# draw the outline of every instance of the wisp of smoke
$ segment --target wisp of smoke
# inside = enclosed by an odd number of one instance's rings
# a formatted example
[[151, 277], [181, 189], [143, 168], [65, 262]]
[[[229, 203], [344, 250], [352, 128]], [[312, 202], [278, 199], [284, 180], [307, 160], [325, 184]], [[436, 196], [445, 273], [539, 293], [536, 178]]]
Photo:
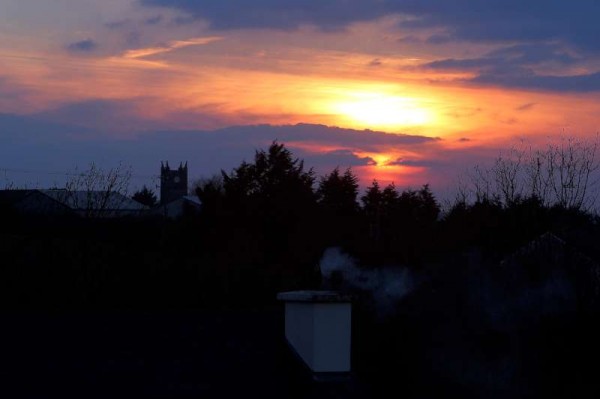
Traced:
[[407, 268], [399, 267], [388, 267], [376, 269], [368, 269], [358, 267], [355, 260], [338, 247], [327, 248], [320, 261], [320, 268], [323, 279], [324, 285], [330, 288], [334, 285], [338, 288], [348, 290], [357, 290], [369, 292], [372, 296], [380, 316], [390, 314], [399, 300], [408, 294], [414, 288], [414, 278]]

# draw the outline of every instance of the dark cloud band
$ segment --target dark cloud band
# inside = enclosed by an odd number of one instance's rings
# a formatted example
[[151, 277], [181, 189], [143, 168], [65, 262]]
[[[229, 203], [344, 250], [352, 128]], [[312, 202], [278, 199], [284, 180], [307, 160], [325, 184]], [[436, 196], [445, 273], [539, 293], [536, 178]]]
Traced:
[[81, 41], [75, 42], [68, 45], [67, 48], [70, 52], [80, 52], [84, 53], [91, 52], [97, 49], [98, 45], [94, 40], [90, 39], [86, 39]]
[[600, 3], [596, 0], [579, 0], [575, 2], [539, 0], [506, 0], [500, 1], [478, 0], [359, 0], [350, 2], [346, 0], [255, 0], [250, 2], [245, 0], [141, 0], [143, 5], [168, 7], [181, 10], [195, 17], [208, 20], [215, 29], [261, 28], [294, 29], [304, 24], [315, 25], [325, 30], [341, 28], [355, 22], [373, 20], [391, 14], [404, 14], [416, 17], [410, 21], [402, 23], [407, 27], [428, 28], [432, 27], [448, 29], [448, 34], [436, 37], [444, 42], [454, 39], [477, 41], [535, 41], [562, 40], [593, 51], [600, 51], [600, 43], [597, 39], [600, 33], [600, 24], [596, 23], [600, 11]]

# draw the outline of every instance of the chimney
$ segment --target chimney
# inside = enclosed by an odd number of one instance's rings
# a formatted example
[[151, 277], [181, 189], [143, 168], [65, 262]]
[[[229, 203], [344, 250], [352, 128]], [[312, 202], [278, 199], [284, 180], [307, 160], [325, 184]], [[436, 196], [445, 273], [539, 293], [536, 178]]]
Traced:
[[293, 291], [278, 294], [277, 299], [285, 303], [285, 335], [289, 346], [308, 368], [312, 371], [314, 379], [319, 380], [331, 377], [348, 377], [351, 370], [351, 296], [332, 291]]

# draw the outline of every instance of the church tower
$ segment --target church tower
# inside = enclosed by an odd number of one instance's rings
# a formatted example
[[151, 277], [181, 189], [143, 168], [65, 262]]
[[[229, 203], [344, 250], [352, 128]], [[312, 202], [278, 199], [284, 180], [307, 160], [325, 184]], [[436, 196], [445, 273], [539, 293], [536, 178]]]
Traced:
[[188, 191], [188, 167], [187, 162], [185, 164], [180, 164], [178, 169], [171, 169], [167, 161], [164, 165], [161, 161], [161, 176], [160, 199], [160, 203], [163, 205], [187, 195]]

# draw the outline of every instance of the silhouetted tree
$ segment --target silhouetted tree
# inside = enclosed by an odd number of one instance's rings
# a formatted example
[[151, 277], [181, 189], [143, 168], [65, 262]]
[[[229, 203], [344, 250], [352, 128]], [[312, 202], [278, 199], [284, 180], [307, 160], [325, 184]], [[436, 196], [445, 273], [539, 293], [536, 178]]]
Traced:
[[157, 203], [158, 200], [157, 197], [153, 191], [144, 185], [142, 189], [137, 191], [133, 194], [132, 199], [140, 203], [149, 207], [154, 207]]
[[328, 245], [334, 245], [347, 244], [347, 241], [353, 237], [359, 227], [358, 213], [359, 207], [357, 200], [358, 194], [358, 179], [349, 167], [342, 175], [339, 171], [339, 168], [335, 168], [330, 174], [321, 178], [317, 192], [319, 205], [321, 230], [324, 235]]
[[[304, 205], [314, 203], [315, 197], [313, 186], [315, 179], [313, 169], [305, 171], [303, 161], [294, 159], [290, 151], [281, 144], [274, 142], [267, 151], [261, 150], [256, 152], [254, 164], [244, 162], [230, 174], [223, 172], [223, 187], [226, 198], [247, 206], [269, 205], [261, 210], [268, 213], [283, 210], [292, 214], [303, 211]], [[295, 205], [301, 206], [298, 209]]]
[[221, 175], [215, 175], [208, 178], [201, 178], [194, 182], [192, 190], [203, 202], [210, 199], [208, 198], [222, 195], [224, 191], [223, 183], [223, 179]]
[[365, 194], [361, 198], [363, 205], [363, 210], [366, 216], [369, 226], [369, 237], [375, 240], [386, 239], [390, 235], [386, 232], [390, 229], [389, 222], [389, 217], [396, 204], [399, 195], [393, 183], [389, 184], [382, 191], [377, 180], [374, 180], [371, 186], [368, 187]]
[[363, 208], [368, 212], [376, 209], [380, 207], [382, 202], [382, 193], [379, 184], [377, 180], [373, 180], [372, 184], [367, 189], [365, 193], [361, 198], [363, 204]]
[[423, 186], [420, 190], [405, 190], [400, 194], [392, 183], [381, 190], [378, 181], [374, 181], [362, 198], [363, 210], [369, 226], [370, 253], [378, 255], [371, 258], [371, 262], [410, 262], [414, 264], [424, 253], [425, 248], [430, 247], [440, 209], [438, 204], [428, 185]]
[[475, 166], [470, 174], [469, 187], [463, 189], [462, 197], [474, 196], [477, 201], [486, 200], [490, 201], [497, 200], [505, 207], [524, 198], [536, 197], [546, 206], [557, 206], [577, 210], [588, 210], [595, 204], [596, 194], [592, 189], [596, 182], [594, 178], [600, 167], [600, 161], [597, 156], [598, 140], [579, 140], [572, 138], [565, 138], [558, 141], [550, 141], [545, 148], [526, 147], [523, 143], [498, 156], [490, 167]]
[[488, 169], [477, 165], [471, 174], [469, 184], [462, 189], [457, 201], [444, 218], [442, 225], [443, 235], [442, 246], [455, 249], [468, 247], [481, 249], [488, 256], [501, 255], [527, 243], [543, 233], [551, 232], [560, 236], [571, 230], [579, 228], [591, 219], [588, 213], [595, 201], [594, 178], [600, 166], [596, 153], [599, 140], [577, 140], [570, 137], [558, 140], [551, 140], [544, 148], [533, 148], [522, 143], [499, 155]]
[[[218, 245], [228, 247], [220, 262], [228, 265], [232, 273], [237, 274], [239, 281], [244, 281], [245, 289], [263, 286], [271, 296], [274, 289], [306, 287], [312, 277], [313, 268], [316, 264], [319, 251], [317, 237], [315, 233], [316, 195], [313, 189], [315, 179], [313, 169], [305, 170], [303, 161], [293, 157], [292, 153], [282, 144], [273, 142], [267, 150], [260, 150], [256, 152], [253, 163], [244, 162], [230, 173], [222, 172], [223, 183], [221, 216], [214, 230], [220, 232]], [[205, 188], [198, 195], [207, 195]]]
[[405, 190], [397, 199], [397, 205], [400, 216], [405, 222], [409, 222], [415, 226], [430, 226], [436, 222], [440, 212], [440, 208], [435, 198], [428, 185], [426, 184], [419, 191], [411, 190]]
[[92, 218], [105, 216], [106, 212], [119, 207], [126, 197], [132, 172], [131, 167], [127, 167], [120, 163], [116, 168], [105, 169], [99, 167], [94, 163], [90, 163], [89, 168], [82, 172], [75, 171], [65, 185], [65, 189], [60, 192], [60, 201], [68, 203], [72, 206], [83, 211], [83, 216]]
[[398, 252], [402, 260], [415, 264], [419, 262], [432, 251], [435, 246], [436, 225], [440, 211], [439, 205], [427, 184], [418, 190], [409, 189], [402, 192], [396, 201], [396, 205], [393, 209], [390, 219], [394, 225], [401, 226], [394, 237], [396, 241], [394, 245], [397, 248], [405, 247]]
[[340, 175], [339, 168], [335, 168], [329, 175], [321, 178], [317, 192], [320, 204], [330, 210], [343, 213], [354, 212], [358, 209], [358, 204], [357, 200], [358, 192], [358, 179], [349, 167], [344, 173]]
[[223, 179], [221, 175], [216, 175], [209, 178], [200, 179], [194, 183], [193, 191], [198, 197], [202, 203], [201, 213], [204, 215], [204, 218], [218, 215], [220, 212], [220, 208], [223, 201], [224, 192]]

